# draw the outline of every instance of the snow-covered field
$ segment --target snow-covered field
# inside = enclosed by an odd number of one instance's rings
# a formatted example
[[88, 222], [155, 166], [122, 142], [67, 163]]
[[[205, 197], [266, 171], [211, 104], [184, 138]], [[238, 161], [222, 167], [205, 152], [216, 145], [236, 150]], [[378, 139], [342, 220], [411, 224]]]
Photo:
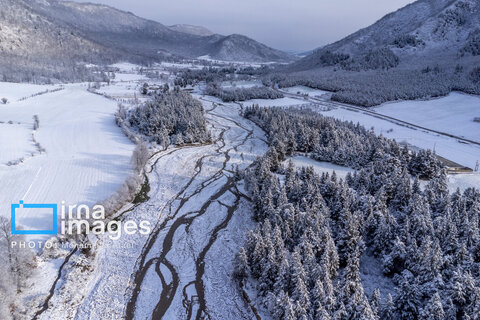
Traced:
[[[9, 103], [14, 102], [21, 99], [27, 98], [33, 95], [43, 92], [47, 90], [53, 90], [57, 89], [61, 87], [60, 85], [43, 85], [24, 83], [0, 82], [0, 99], [7, 98]], [[4, 107], [0, 102], [0, 108]]]
[[[106, 198], [119, 188], [131, 171], [130, 159], [134, 146], [114, 123], [113, 115], [117, 108], [116, 103], [105, 98], [88, 92], [85, 84], [67, 85], [65, 90], [45, 94], [22, 101], [13, 102], [0, 107], [0, 121], [6, 122], [0, 125], [0, 181], [0, 214], [7, 217], [10, 212], [10, 204], [23, 200], [27, 203], [59, 203], [63, 200], [70, 204], [82, 203], [89, 205]], [[40, 216], [33, 217], [27, 212], [20, 212], [17, 221], [28, 229], [40, 228], [50, 220]], [[35, 135], [36, 139], [47, 152], [38, 153], [32, 141], [33, 115], [39, 115], [40, 126]], [[24, 162], [17, 165], [7, 166], [6, 162], [25, 156]], [[18, 96], [37, 91], [27, 84], [25, 89]], [[0, 83], [0, 88], [7, 86]]]
[[450, 192], [455, 192], [458, 187], [462, 192], [463, 190], [470, 188], [480, 188], [480, 172], [473, 172], [475, 173], [470, 173], [451, 175], [448, 176], [448, 184]]
[[454, 92], [446, 97], [425, 101], [406, 101], [394, 103], [390, 103], [374, 108], [378, 113], [394, 117], [421, 126], [433, 129], [480, 142], [480, 122], [474, 122], [474, 118], [480, 118], [480, 97], [461, 93]]
[[303, 101], [298, 99], [287, 97], [283, 97], [285, 98], [273, 99], [256, 99], [248, 100], [241, 103], [245, 106], [258, 105], [262, 107], [282, 107], [297, 106], [306, 104], [309, 101]]
[[[456, 139], [417, 129], [414, 129], [388, 121], [374, 117], [370, 114], [348, 110], [341, 108], [334, 108], [333, 110], [327, 111], [320, 110], [323, 115], [334, 117], [346, 121], [358, 122], [367, 128], [373, 128], [375, 132], [389, 138], [394, 139], [401, 143], [406, 143], [418, 148], [434, 150], [437, 154], [443, 157], [467, 167], [474, 169], [476, 162], [480, 160], [480, 146], [471, 144], [467, 144], [460, 142]], [[458, 122], [457, 126], [463, 125]]]
[[0, 120], [0, 146], [1, 150], [0, 155], [0, 165], [4, 165], [10, 162], [25, 158], [36, 152], [36, 150], [32, 140], [33, 121], [29, 121], [32, 123], [27, 123], [9, 122], [12, 120]]

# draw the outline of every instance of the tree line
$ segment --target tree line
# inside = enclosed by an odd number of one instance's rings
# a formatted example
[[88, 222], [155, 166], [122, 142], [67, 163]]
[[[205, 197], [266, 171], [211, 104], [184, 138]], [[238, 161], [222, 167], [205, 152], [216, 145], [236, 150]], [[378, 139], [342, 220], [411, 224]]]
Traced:
[[205, 91], [206, 94], [220, 98], [223, 102], [244, 101], [255, 99], [277, 99], [285, 97], [281, 92], [276, 91], [271, 88], [262, 86], [258, 86], [246, 88], [227, 88], [229, 89], [222, 88], [221, 84], [215, 82], [208, 85]]
[[[291, 73], [272, 73], [262, 77], [264, 85], [271, 86], [277, 85], [281, 88], [303, 85], [312, 88], [334, 92], [331, 99], [335, 101], [369, 107], [382, 104], [389, 101], [404, 100], [412, 100], [439, 97], [447, 95], [453, 91], [460, 91], [471, 94], [480, 94], [480, 86], [478, 86], [478, 71], [471, 64], [463, 63], [450, 68], [437, 65], [420, 67], [413, 69], [402, 69], [398, 68], [385, 70], [381, 69], [375, 70], [360, 71], [344, 70], [335, 66], [322, 69], [322, 73], [315, 70]], [[369, 63], [376, 60], [373, 56]]]

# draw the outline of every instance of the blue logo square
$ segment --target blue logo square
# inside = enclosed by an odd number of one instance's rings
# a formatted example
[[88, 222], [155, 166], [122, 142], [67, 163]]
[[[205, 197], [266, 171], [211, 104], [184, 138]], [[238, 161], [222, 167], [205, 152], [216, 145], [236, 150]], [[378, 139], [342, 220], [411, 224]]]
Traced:
[[[58, 209], [57, 204], [26, 204], [25, 205], [23, 201], [19, 201], [19, 204], [11, 204], [11, 234], [18, 235], [56, 235], [58, 232], [58, 224], [57, 220], [58, 216]], [[53, 229], [49, 230], [17, 230], [15, 220], [16, 210], [21, 207], [27, 209], [51, 209], [52, 211], [53, 224]]]

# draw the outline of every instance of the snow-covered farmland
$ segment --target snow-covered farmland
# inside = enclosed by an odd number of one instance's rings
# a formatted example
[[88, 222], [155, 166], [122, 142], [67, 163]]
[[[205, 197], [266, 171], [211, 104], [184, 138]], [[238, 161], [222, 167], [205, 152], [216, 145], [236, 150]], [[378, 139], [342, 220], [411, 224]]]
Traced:
[[36, 151], [32, 139], [33, 121], [29, 121], [32, 123], [20, 123], [9, 120], [0, 120], [0, 165], [4, 165], [10, 162], [19, 160], [27, 157]]
[[[55, 90], [61, 87], [58, 85], [40, 85], [32, 84], [18, 83], [0, 82], [0, 99], [5, 98], [7, 99], [9, 103], [14, 102], [21, 99], [27, 98], [33, 95], [43, 92], [47, 90]], [[4, 106], [0, 102], [0, 108]]]
[[[117, 107], [116, 103], [98, 95], [87, 92], [85, 84], [67, 85], [65, 90], [45, 94], [22, 101], [10, 103], [0, 108], [0, 120], [6, 123], [0, 125], [1, 140], [0, 149], [1, 158], [0, 165], [0, 215], [7, 216], [10, 212], [10, 204], [23, 200], [27, 203], [59, 203], [63, 200], [71, 204], [78, 203], [93, 204], [111, 195], [124, 181], [131, 172], [130, 158], [134, 147], [115, 124], [113, 115]], [[49, 220], [39, 216], [32, 217], [25, 212], [20, 212], [17, 223], [23, 224], [27, 228], [40, 228]], [[47, 152], [30, 155], [37, 151], [32, 141], [33, 115], [39, 115], [40, 126], [35, 135], [36, 140]], [[25, 161], [17, 165], [7, 166], [5, 162], [25, 155]], [[20, 94], [25, 96], [25, 90]]]
[[475, 118], [480, 117], [480, 97], [461, 93], [454, 92], [446, 97], [425, 101], [406, 101], [402, 102], [385, 104], [375, 109], [378, 113], [394, 117], [417, 125], [463, 137], [480, 142], [480, 122], [474, 122]]

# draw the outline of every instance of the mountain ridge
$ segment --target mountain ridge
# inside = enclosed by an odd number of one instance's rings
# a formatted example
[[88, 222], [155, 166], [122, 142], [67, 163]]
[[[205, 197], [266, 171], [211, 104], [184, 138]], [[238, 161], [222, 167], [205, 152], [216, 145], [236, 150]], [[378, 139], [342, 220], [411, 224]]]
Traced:
[[[327, 65], [333, 63], [322, 61], [322, 57], [329, 53], [348, 56], [353, 59], [363, 56], [374, 50], [388, 49], [399, 58], [400, 62], [408, 63], [420, 57], [441, 57], [446, 60], [461, 55], [461, 51], [468, 38], [480, 28], [480, 1], [476, 0], [419, 0], [385, 16], [373, 24], [354, 33], [338, 41], [323, 47], [293, 65], [292, 70], [306, 70]], [[448, 61], [437, 61], [441, 64]]]
[[202, 26], [198, 26], [187, 24], [176, 24], [174, 25], [168, 26], [169, 29], [176, 31], [195, 35], [200, 36], [210, 36], [216, 34], [207, 28]]
[[[289, 62], [295, 58], [286, 53], [266, 46], [248, 37], [224, 36], [215, 34], [203, 36], [177, 31], [155, 21], [139, 17], [130, 12], [122, 11], [106, 5], [56, 0], [0, 0], [0, 45], [0, 73], [4, 80], [19, 81], [40, 81], [40, 78], [71, 80], [77, 80], [86, 70], [80, 71], [80, 64], [87, 63], [102, 64], [116, 62], [122, 60], [138, 63], [207, 56], [217, 60], [259, 62]], [[223, 54], [230, 51], [232, 55]]]

